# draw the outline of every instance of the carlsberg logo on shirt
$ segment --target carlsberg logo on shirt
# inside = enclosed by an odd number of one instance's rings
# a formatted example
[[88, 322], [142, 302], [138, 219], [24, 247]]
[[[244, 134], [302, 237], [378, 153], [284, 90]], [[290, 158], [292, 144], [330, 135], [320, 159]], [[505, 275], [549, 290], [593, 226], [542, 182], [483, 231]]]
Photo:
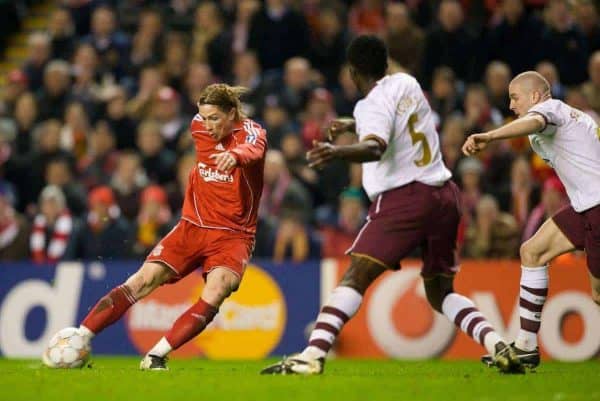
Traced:
[[220, 173], [220, 172], [209, 167], [203, 163], [198, 163], [198, 170], [200, 175], [201, 175], [205, 182], [219, 182], [232, 183], [234, 182], [233, 175]]

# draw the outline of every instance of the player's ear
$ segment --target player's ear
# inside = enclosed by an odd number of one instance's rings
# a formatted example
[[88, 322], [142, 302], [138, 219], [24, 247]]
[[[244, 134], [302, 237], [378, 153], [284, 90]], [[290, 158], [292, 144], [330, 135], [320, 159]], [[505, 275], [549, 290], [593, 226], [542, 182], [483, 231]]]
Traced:
[[228, 120], [230, 121], [234, 121], [236, 117], [237, 113], [237, 109], [234, 107], [232, 108], [231, 108], [228, 114]]

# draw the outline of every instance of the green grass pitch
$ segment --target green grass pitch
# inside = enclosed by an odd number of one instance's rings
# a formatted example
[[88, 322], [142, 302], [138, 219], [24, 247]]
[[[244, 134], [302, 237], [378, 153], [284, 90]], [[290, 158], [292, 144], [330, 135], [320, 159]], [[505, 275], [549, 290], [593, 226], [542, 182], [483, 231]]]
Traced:
[[259, 376], [258, 371], [272, 361], [210, 361], [198, 359], [170, 361], [168, 372], [142, 372], [138, 370], [139, 358], [96, 357], [92, 362], [92, 367], [74, 370], [56, 370], [44, 368], [39, 361], [0, 359], [0, 399], [8, 401], [24, 400], [35, 401], [99, 400], [150, 401], [177, 400], [217, 400], [286, 401], [291, 400], [338, 401], [420, 400], [453, 401], [471, 400], [486, 401], [502, 400], [545, 401], [600, 400], [599, 371], [598, 361], [571, 364], [546, 361], [536, 372], [523, 375], [503, 375], [474, 361], [422, 361], [418, 362], [358, 360], [334, 360], [327, 362], [325, 375], [309, 377], [287, 376]]

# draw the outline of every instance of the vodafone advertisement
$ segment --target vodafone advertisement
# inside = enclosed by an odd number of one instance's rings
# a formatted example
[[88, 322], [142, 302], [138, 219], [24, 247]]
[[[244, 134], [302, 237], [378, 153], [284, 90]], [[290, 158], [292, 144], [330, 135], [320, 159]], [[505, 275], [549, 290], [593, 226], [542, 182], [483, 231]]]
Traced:
[[[440, 357], [446, 359], [477, 359], [486, 351], [458, 329], [442, 315], [435, 312], [428, 306], [420, 273], [421, 261], [403, 261], [401, 271], [388, 272], [378, 279], [369, 290], [357, 315], [345, 327], [341, 333], [335, 349], [338, 357], [418, 359]], [[600, 349], [600, 308], [591, 300], [589, 279], [584, 258], [568, 257], [558, 259], [551, 265], [549, 295], [543, 311], [539, 340], [542, 358], [568, 361], [579, 361], [596, 357]], [[520, 264], [516, 261], [464, 261], [455, 281], [455, 289], [470, 298], [504, 338], [511, 342], [516, 337], [519, 327], [518, 297], [520, 273]], [[347, 267], [348, 260], [324, 262], [322, 274], [324, 287], [333, 288]]]
[[[320, 307], [347, 267], [348, 259], [276, 265], [266, 261], [255, 260], [248, 267], [239, 290], [224, 303], [214, 321], [202, 334], [174, 353], [173, 357], [204, 357], [214, 359], [255, 359], [297, 352], [305, 346], [308, 330], [316, 317]], [[52, 334], [64, 327], [76, 325], [98, 299], [138, 269], [138, 262], [77, 263], [69, 262], [50, 267], [27, 264], [2, 264], [0, 271], [0, 355], [10, 357], [39, 357]], [[404, 261], [402, 270], [385, 274], [376, 281], [365, 297], [361, 310], [344, 328], [334, 349], [338, 357], [421, 359], [440, 357], [450, 359], [476, 359], [484, 353], [484, 349], [461, 333], [443, 316], [433, 312], [426, 301], [420, 273], [420, 261]], [[540, 340], [543, 357], [568, 361], [586, 360], [595, 357], [600, 349], [600, 309], [590, 298], [589, 282], [584, 258], [559, 259], [550, 269], [550, 293], [543, 312]], [[95, 354], [143, 354], [168, 330], [179, 315], [198, 299], [204, 284], [200, 274], [193, 273], [176, 284], [164, 286], [133, 306], [122, 319], [96, 337], [92, 345]], [[519, 327], [518, 296], [520, 269], [518, 262], [465, 261], [456, 280], [456, 290], [470, 297], [504, 337], [510, 341], [515, 337]]]

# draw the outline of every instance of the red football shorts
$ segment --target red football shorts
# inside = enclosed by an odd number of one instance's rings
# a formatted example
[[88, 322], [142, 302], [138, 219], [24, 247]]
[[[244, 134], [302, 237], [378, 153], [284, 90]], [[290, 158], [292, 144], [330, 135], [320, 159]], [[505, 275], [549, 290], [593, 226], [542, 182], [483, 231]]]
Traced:
[[204, 278], [212, 270], [218, 267], [227, 269], [242, 277], [245, 269], [254, 247], [254, 236], [240, 232], [223, 230], [202, 228], [182, 219], [155, 247], [146, 258], [146, 262], [160, 262], [171, 268], [177, 275], [170, 281], [175, 282], [197, 269], [201, 267]]

